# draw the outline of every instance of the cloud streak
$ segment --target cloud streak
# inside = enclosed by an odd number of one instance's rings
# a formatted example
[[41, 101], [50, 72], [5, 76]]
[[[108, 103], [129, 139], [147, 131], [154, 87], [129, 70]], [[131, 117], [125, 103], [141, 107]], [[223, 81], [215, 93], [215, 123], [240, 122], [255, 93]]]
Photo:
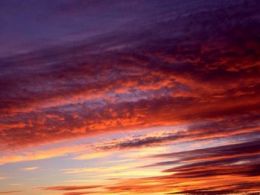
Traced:
[[101, 186], [90, 185], [88, 186], [55, 186], [42, 188], [45, 190], [50, 190], [57, 191], [55, 190], [60, 191], [69, 191], [80, 190], [84, 190], [88, 189], [97, 188]]
[[174, 153], [162, 154], [156, 156], [163, 159], [166, 158], [178, 159], [174, 160], [165, 161], [147, 166], [157, 166], [161, 167], [168, 166], [174, 167], [172, 168], [162, 170], [170, 175], [134, 179], [124, 180], [113, 186], [108, 187], [108, 190], [114, 193], [126, 192], [141, 193], [146, 193], [148, 189], [155, 192], [167, 192], [170, 194], [180, 194], [184, 193], [191, 194], [197, 193], [200, 194], [205, 193], [212, 194], [216, 193], [221, 194], [234, 193], [241, 194], [239, 193], [259, 192], [259, 183], [254, 181], [259, 180], [259, 164], [260, 160], [259, 155], [259, 140], [252, 141], [221, 146]]
[[0, 191], [0, 194], [11, 194], [20, 193], [22, 191]]

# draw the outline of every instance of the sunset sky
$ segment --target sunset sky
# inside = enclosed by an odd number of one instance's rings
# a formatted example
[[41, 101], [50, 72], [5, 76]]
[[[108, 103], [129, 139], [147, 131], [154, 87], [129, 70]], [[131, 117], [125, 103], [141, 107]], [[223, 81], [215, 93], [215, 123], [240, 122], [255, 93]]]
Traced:
[[260, 194], [260, 0], [24, 0], [0, 0], [0, 195], [152, 195], [195, 194]]

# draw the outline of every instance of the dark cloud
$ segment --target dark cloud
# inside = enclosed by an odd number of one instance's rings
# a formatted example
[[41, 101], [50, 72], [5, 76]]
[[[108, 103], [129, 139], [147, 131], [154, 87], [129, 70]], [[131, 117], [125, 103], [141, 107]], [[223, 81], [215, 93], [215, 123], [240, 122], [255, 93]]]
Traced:
[[146, 193], [148, 188], [152, 192], [170, 192], [167, 194], [228, 194], [259, 193], [260, 191], [258, 179], [260, 174], [259, 170], [260, 162], [260, 149], [259, 140], [258, 139], [245, 142], [233, 144], [228, 144], [223, 146], [211, 147], [200, 149], [158, 155], [152, 157], [160, 157], [160, 159], [168, 158], [175, 158], [172, 160], [164, 161], [143, 167], [144, 169], [151, 166], [164, 167], [164, 166], [171, 167], [162, 171], [169, 174], [167, 175], [157, 176], [142, 178], [124, 180], [120, 180], [117, 184], [107, 187], [108, 191], [115, 193], [125, 192]]
[[192, 150], [176, 153], [171, 153], [161, 154], [156, 157], [178, 157], [189, 158], [193, 159], [198, 157], [205, 156], [211, 157], [211, 156], [233, 155], [237, 154], [241, 155], [245, 153], [253, 153], [258, 151], [260, 146], [259, 139], [253, 139], [248, 142], [244, 142], [231, 145], [227, 145], [215, 147], [204, 149]]
[[[185, 142], [186, 143], [191, 143], [206, 140], [213, 140], [223, 138], [236, 139], [240, 138], [249, 139], [249, 140], [253, 137], [259, 136], [258, 119], [251, 116], [249, 117], [245, 116], [243, 117], [227, 118], [222, 120], [205, 122], [198, 124], [193, 124], [188, 127], [187, 130], [174, 131], [174, 129], [170, 132], [165, 132], [159, 135], [149, 135], [137, 137], [130, 138], [116, 139], [110, 142], [106, 143], [102, 143], [102, 145], [97, 148], [103, 150], [121, 149], [125, 149], [145, 147], [149, 146], [169, 144]], [[248, 124], [245, 122], [249, 120]]]

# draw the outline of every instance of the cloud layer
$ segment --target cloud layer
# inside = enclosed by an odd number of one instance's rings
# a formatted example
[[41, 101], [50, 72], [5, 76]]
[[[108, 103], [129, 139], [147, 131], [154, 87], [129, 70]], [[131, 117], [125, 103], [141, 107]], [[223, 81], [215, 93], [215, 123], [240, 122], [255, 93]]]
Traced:
[[[217, 1], [200, 0], [196, 1], [183, 0], [149, 1], [144, 0], [110, 3], [113, 1], [56, 1], [52, 4], [47, 0], [45, 4], [16, 5], [15, 1], [0, 3], [0, 25], [5, 27], [2, 33], [3, 37], [9, 36], [0, 47], [0, 151], [0, 167], [12, 164], [25, 163], [19, 169], [27, 173], [26, 178], [49, 171], [53, 174], [60, 168], [59, 177], [54, 185], [37, 185], [40, 192], [68, 195], [132, 193], [130, 194], [200, 194], [259, 193], [260, 131], [260, 59], [260, 27], [259, 0]], [[87, 181], [100, 176], [94, 185], [83, 183], [68, 185], [61, 178], [65, 175], [70, 175], [74, 180], [77, 175], [89, 173]], [[46, 169], [39, 165], [25, 164], [31, 161], [49, 160], [56, 157], [59, 166]], [[38, 29], [35, 19], [41, 21], [44, 17], [50, 24], [42, 23], [42, 28]], [[27, 34], [24, 47], [16, 33], [9, 32], [19, 32], [22, 37]], [[154, 147], [169, 147], [172, 151], [158, 152]], [[16, 25], [9, 27], [4, 23], [3, 15]], [[21, 23], [20, 18], [28, 28], [17, 31], [17, 25]], [[129, 155], [139, 150], [145, 154], [134, 158]], [[102, 159], [105, 168], [91, 167], [92, 163], [96, 166], [101, 162], [96, 159]], [[78, 138], [88, 138], [92, 144], [81, 143]], [[75, 141], [76, 145], [57, 146], [68, 141]], [[16, 193], [18, 190], [4, 190], [1, 194]], [[40, 6], [46, 13], [32, 11]], [[123, 163], [136, 162], [134, 167]], [[10, 16], [9, 12], [17, 12], [15, 16]], [[154, 150], [151, 155], [147, 149]], [[209, 145], [200, 145], [208, 141]], [[102, 140], [102, 136], [108, 139]]]
[[1, 113], [0, 120], [1, 124], [0, 133], [2, 147], [17, 147], [76, 137], [117, 130], [169, 125], [204, 120], [217, 120], [222, 118], [239, 116], [256, 117], [259, 112], [259, 49], [258, 38], [259, 32], [256, 8], [257, 1], [250, 1], [244, 9], [240, 9], [241, 4], [235, 5], [230, 9], [228, 4], [222, 7], [209, 5], [207, 12], [200, 9], [185, 15], [180, 13], [178, 18], [165, 18], [161, 16], [158, 21], [134, 32], [127, 34], [123, 32], [116, 32], [104, 34], [76, 46], [70, 45], [42, 50], [23, 55], [1, 59], [1, 85], [0, 105]]

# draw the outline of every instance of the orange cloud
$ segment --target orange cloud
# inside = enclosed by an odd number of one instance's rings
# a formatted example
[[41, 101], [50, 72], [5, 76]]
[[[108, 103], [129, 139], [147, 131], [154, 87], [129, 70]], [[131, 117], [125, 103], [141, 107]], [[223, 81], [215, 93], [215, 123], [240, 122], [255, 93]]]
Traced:
[[23, 192], [21, 191], [0, 191], [0, 194], [13, 194]]
[[[33, 151], [26, 151], [16, 154], [7, 154], [0, 157], [0, 165], [12, 163], [22, 162], [29, 161], [41, 160], [46, 159], [63, 156], [67, 154], [69, 154], [86, 150], [86, 146], [84, 145], [80, 145], [78, 146], [70, 146], [55, 148], [43, 150]], [[35, 170], [38, 168], [36, 167], [27, 167], [23, 170], [27, 170], [27, 171], [31, 170]]]

